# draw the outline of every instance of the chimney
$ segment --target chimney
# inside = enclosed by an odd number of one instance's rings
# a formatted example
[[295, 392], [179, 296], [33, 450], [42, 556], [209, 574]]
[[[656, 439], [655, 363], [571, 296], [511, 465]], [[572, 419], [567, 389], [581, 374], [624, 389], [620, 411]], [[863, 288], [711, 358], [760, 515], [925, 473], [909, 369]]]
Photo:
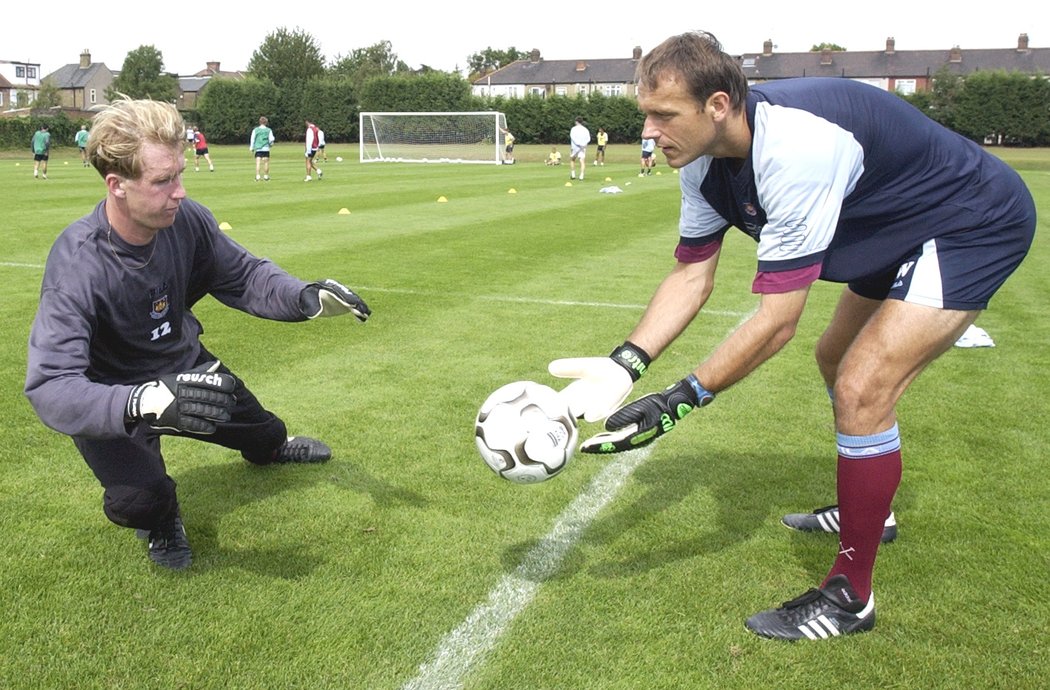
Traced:
[[962, 63], [962, 52], [960, 46], [955, 46], [950, 49], [949, 55], [949, 63]]
[[530, 53], [530, 62], [537, 63], [541, 61], [541, 57], [539, 49], [534, 48]]
[[632, 53], [632, 59], [636, 61], [641, 59], [642, 55], [642, 50], [640, 46], [635, 46]]
[[773, 49], [773, 43], [771, 39], [767, 39], [763, 44], [763, 55], [768, 56], [772, 55]]
[[88, 49], [85, 48], [83, 52], [80, 55], [80, 68], [85, 69], [89, 68], [91, 64], [91, 55]]
[[577, 61], [576, 66], [576, 72], [581, 72], [585, 71], [587, 67], [586, 62], [581, 60], [582, 61]]
[[1027, 33], [1021, 33], [1018, 38], [1018, 43], [1017, 50], [1020, 52], [1025, 52], [1029, 50], [1029, 41]]
[[895, 41], [894, 37], [888, 37], [886, 41], [886, 47], [885, 52], [888, 54], [895, 54]]
[[218, 74], [220, 70], [220, 61], [211, 61], [206, 63], [207, 71], [212, 74]]
[[821, 55], [820, 64], [823, 66], [827, 66], [832, 64], [832, 52], [829, 48], [825, 48], [821, 50]]

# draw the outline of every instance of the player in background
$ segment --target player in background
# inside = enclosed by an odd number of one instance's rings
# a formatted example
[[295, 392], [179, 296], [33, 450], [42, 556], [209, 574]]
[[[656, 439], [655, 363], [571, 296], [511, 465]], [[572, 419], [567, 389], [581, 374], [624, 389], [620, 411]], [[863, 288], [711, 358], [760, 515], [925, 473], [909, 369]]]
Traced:
[[253, 153], [255, 158], [255, 181], [263, 180], [269, 181], [270, 151], [275, 139], [272, 129], [268, 125], [268, 117], [260, 116], [258, 126], [254, 128], [250, 136], [250, 149]]
[[260, 403], [241, 379], [202, 345], [203, 327], [191, 309], [208, 294], [228, 306], [265, 319], [291, 322], [350, 313], [364, 322], [371, 312], [358, 295], [332, 280], [308, 283], [293, 277], [269, 260], [255, 257], [219, 229], [211, 211], [187, 198], [182, 179], [185, 166], [183, 120], [173, 105], [149, 100], [122, 100], [96, 114], [88, 144], [89, 159], [105, 181], [105, 198], [87, 215], [68, 226], [55, 240], [46, 262], [37, 314], [30, 331], [25, 393], [40, 418], [49, 427], [70, 437], [103, 488], [102, 511], [116, 525], [137, 529], [148, 541], [148, 557], [161, 568], [182, 569], [191, 565], [192, 553], [183, 523], [175, 485], [161, 451], [162, 434], [214, 443], [237, 451], [252, 465], [325, 462], [332, 453], [323, 442], [305, 437], [288, 436], [285, 422]]
[[83, 167], [89, 167], [86, 150], [89, 133], [86, 125], [82, 125], [74, 137], [74, 142], [77, 146], [81, 155]]
[[37, 131], [33, 134], [31, 141], [31, 147], [34, 154], [34, 178], [42, 177], [42, 179], [47, 180], [47, 171], [51, 138], [47, 125], [41, 125]]
[[501, 127], [500, 130], [504, 135], [504, 151], [503, 164], [511, 165], [515, 162], [513, 151], [514, 151], [515, 138], [509, 130]]
[[587, 154], [587, 147], [591, 140], [591, 133], [585, 125], [582, 117], [576, 117], [574, 126], [570, 129], [570, 165], [571, 171], [570, 176], [571, 180], [576, 178], [576, 164], [578, 161], [580, 170], [579, 179], [583, 180], [584, 178]]
[[561, 165], [562, 157], [556, 146], [552, 146], [551, 151], [546, 160], [546, 166], [554, 166]]
[[653, 161], [653, 157], [656, 145], [655, 139], [649, 138], [643, 138], [641, 144], [641, 152], [639, 177], [652, 174]]
[[316, 165], [315, 158], [321, 141], [318, 127], [310, 121], [306, 119], [305, 147], [306, 174], [305, 181], [309, 182], [313, 179], [311, 173], [316, 172], [318, 180], [322, 180], [323, 170]]
[[318, 128], [317, 135], [318, 133], [318, 142], [317, 157], [320, 157], [323, 162], [327, 163], [328, 160], [326, 150], [325, 134], [324, 130]]
[[204, 134], [199, 129], [199, 127], [193, 126], [194, 140], [194, 145], [195, 157], [194, 162], [195, 168], [195, 172], [199, 172], [199, 160], [203, 157], [208, 164], [210, 172], [214, 172], [214, 167], [209, 152], [207, 141]]
[[[895, 408], [902, 394], [926, 366], [950, 349], [1028, 253], [1036, 222], [1034, 202], [1018, 173], [974, 143], [940, 125], [892, 93], [851, 80], [804, 78], [749, 85], [738, 63], [709, 33], [674, 35], [645, 56], [638, 65], [639, 107], [646, 116], [642, 137], [654, 139], [671, 167], [680, 170], [681, 208], [675, 266], [658, 287], [639, 323], [611, 356], [556, 360], [548, 366], [553, 375], [576, 379], [563, 390], [573, 412], [591, 422], [606, 418], [605, 431], [583, 442], [583, 452], [614, 453], [644, 446], [674, 429], [688, 412], [709, 404], [783, 348], [795, 334], [811, 285], [819, 279], [846, 284], [830, 322], [816, 346], [816, 361], [833, 403], [840, 536], [837, 554], [823, 581], [800, 597], [746, 619], [746, 626], [758, 635], [778, 639], [817, 639], [869, 630], [876, 624], [871, 573], [902, 470], [900, 433]], [[760, 295], [758, 309], [679, 382], [621, 407], [636, 381], [697, 316], [713, 291], [723, 236], [732, 225], [757, 241], [757, 272], [751, 289]]]
[[597, 167], [599, 165], [604, 166], [605, 160], [605, 152], [608, 139], [608, 135], [606, 131], [603, 127], [599, 127], [597, 132], [596, 139], [597, 148], [596, 157], [594, 162]]

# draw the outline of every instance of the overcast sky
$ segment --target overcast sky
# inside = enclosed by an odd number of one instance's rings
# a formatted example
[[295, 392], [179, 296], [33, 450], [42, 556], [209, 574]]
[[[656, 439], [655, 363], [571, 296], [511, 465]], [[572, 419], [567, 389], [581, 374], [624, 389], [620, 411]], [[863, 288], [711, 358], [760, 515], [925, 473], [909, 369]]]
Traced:
[[[1029, 0], [997, 0], [984, 15], [963, 13], [962, 3], [933, 0], [884, 0], [868, 3], [761, 0], [713, 3], [675, 0], [627, 4], [628, 11], [613, 10], [622, 3], [552, 0], [488, 3], [463, 0], [403, 0], [391, 3], [340, 1], [254, 3], [208, 0], [178, 4], [131, 2], [113, 4], [51, 0], [40, 5], [30, 2], [6, 3], [0, 59], [39, 63], [44, 76], [64, 65], [78, 62], [81, 51], [88, 48], [93, 60], [119, 70], [128, 51], [151, 44], [163, 54], [166, 70], [186, 76], [205, 68], [207, 61], [219, 61], [223, 70], [243, 70], [264, 38], [277, 28], [302, 29], [314, 37], [327, 61], [387, 39], [396, 55], [414, 69], [424, 64], [442, 70], [464, 69], [467, 55], [491, 48], [539, 49], [545, 59], [609, 58], [630, 57], [634, 45], [648, 51], [669, 35], [697, 28], [713, 32], [729, 53], [759, 52], [765, 39], [772, 39], [779, 52], [807, 51], [816, 43], [832, 42], [851, 50], [883, 50], [887, 37], [895, 37], [897, 50], [919, 50], [1016, 47], [1019, 33], [1028, 33], [1031, 47], [1050, 47], [1050, 26], [1045, 5]], [[167, 7], [175, 8], [163, 19]]]

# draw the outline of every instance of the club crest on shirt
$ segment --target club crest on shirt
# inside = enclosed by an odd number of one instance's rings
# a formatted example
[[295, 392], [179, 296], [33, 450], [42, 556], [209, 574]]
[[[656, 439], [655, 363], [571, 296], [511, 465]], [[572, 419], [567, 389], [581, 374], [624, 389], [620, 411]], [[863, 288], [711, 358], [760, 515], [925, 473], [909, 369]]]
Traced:
[[167, 292], [167, 287], [166, 285], [158, 290], [151, 290], [151, 308], [150, 315], [152, 319], [160, 319], [165, 317], [170, 307], [170, 301]]
[[743, 209], [746, 214], [753, 217], [757, 216], [758, 212], [756, 208], [753, 203], [749, 202], [745, 202], [743, 205]]

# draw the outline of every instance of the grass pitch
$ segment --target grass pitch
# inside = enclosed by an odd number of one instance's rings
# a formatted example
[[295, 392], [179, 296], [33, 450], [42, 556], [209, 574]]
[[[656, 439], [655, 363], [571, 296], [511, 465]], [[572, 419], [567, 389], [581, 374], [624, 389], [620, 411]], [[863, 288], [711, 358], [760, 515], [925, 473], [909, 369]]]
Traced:
[[[526, 378], [561, 387], [545, 373], [550, 358], [605, 354], [622, 341], [673, 261], [679, 195], [673, 170], [638, 179], [637, 146], [611, 147], [608, 163], [569, 185], [568, 166], [543, 167], [548, 147], [517, 147], [516, 166], [358, 164], [355, 149], [330, 145], [324, 180], [305, 183], [300, 149], [290, 144], [275, 147], [271, 183], [254, 183], [253, 159], [243, 147], [211, 147], [216, 172], [185, 173], [189, 195], [209, 206], [239, 242], [307, 280], [331, 276], [359, 291], [375, 312], [366, 325], [347, 318], [299, 324], [264, 322], [205, 299], [195, 311], [206, 326], [205, 341], [294, 432], [324, 438], [336, 453], [328, 465], [254, 468], [226, 449], [173, 438], [163, 443], [170, 472], [176, 480], [195, 561], [188, 573], [160, 572], [147, 561], [144, 544], [104, 519], [99, 486], [69, 440], [41, 425], [22, 395], [26, 344], [46, 255], [54, 236], [102, 198], [103, 184], [72, 152], [56, 151], [46, 181], [33, 181], [31, 156], [0, 156], [5, 254], [0, 259], [0, 611], [0, 686], [16, 688], [738, 688], [1035, 688], [1046, 684], [1050, 536], [1047, 411], [1049, 228], [1043, 219], [1030, 256], [977, 322], [996, 340], [996, 348], [951, 351], [919, 378], [900, 405], [905, 475], [895, 503], [902, 536], [882, 549], [876, 573], [879, 622], [874, 633], [820, 643], [783, 644], [757, 639], [742, 627], [746, 616], [799, 594], [822, 578], [837, 548], [834, 536], [793, 534], [779, 525], [780, 514], [834, 502], [834, 449], [830, 411], [810, 354], [840, 288], [816, 285], [797, 337], [779, 356], [629, 463], [577, 455], [563, 474], [540, 486], [517, 486], [496, 478], [477, 456], [471, 436], [476, 406], [500, 384]], [[740, 233], [730, 233], [712, 302], [635, 389], [640, 394], [678, 380], [753, 308], [754, 245]], [[1004, 152], [1033, 189], [1042, 218], [1050, 217], [1050, 151]]]

